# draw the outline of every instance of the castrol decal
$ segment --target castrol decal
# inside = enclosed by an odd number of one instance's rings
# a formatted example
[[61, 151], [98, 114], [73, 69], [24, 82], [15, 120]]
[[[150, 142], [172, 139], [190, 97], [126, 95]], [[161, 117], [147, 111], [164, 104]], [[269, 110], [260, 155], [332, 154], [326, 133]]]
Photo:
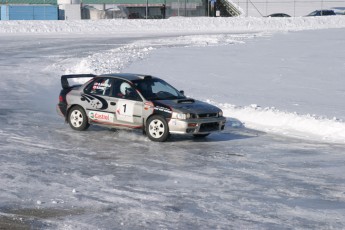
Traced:
[[90, 111], [89, 114], [89, 118], [92, 120], [96, 120], [109, 122], [113, 122], [114, 120], [114, 115], [110, 113], [101, 112], [95, 111]]

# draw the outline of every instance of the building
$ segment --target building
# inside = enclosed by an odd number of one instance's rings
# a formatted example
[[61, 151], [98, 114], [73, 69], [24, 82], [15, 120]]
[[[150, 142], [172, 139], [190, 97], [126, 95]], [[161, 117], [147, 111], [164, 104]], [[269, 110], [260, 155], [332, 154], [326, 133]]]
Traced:
[[[228, 0], [0, 0], [0, 5], [6, 8], [3, 12], [8, 15], [9, 9], [14, 12], [18, 8], [18, 12], [30, 11], [33, 6], [45, 5], [58, 6], [58, 19], [63, 20], [90, 19], [105, 19], [118, 18], [141, 19], [160, 19], [178, 16], [189, 17], [212, 16], [237, 16], [241, 14], [241, 11]], [[5, 16], [3, 20], [36, 20], [31, 17], [21, 17], [17, 14], [18, 17]], [[46, 18], [55, 18], [55, 14]], [[43, 17], [38, 17], [42, 20], [46, 19]]]
[[[243, 15], [241, 16], [260, 17], [275, 13], [285, 13], [295, 17], [304, 16], [315, 10], [326, 9], [332, 9], [341, 14], [345, 13], [345, 0], [250, 0], [0, 0], [0, 6], [9, 5], [13, 6], [18, 5], [37, 5], [41, 4], [58, 6], [59, 10], [58, 17], [61, 20], [90, 19], [128, 18], [138, 19], [143, 18], [153, 19], [166, 18], [177, 16], [189, 17], [214, 16], [229, 17]], [[2, 20], [11, 20], [11, 17], [5, 16], [1, 16], [2, 12], [0, 12], [0, 18], [5, 18]], [[8, 12], [8, 8], [4, 12]]]

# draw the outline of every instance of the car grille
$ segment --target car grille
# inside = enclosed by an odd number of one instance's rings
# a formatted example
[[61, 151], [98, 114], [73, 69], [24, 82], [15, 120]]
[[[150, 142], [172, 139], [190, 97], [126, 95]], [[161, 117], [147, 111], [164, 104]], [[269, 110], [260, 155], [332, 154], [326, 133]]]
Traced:
[[204, 114], [198, 114], [198, 118], [205, 118], [216, 117], [219, 115], [216, 113], [206, 113]]
[[210, 123], [204, 123], [200, 125], [199, 133], [200, 132], [206, 132], [215, 131], [219, 130], [219, 123], [217, 122], [214, 122]]

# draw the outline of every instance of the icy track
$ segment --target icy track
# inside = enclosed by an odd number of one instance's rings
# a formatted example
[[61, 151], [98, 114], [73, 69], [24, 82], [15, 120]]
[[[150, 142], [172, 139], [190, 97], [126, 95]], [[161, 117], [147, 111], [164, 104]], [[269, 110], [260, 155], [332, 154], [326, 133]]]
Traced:
[[[96, 36], [134, 37], [143, 36], [151, 36], [156, 34], [167, 35], [186, 34], [172, 39], [163, 38], [149, 39], [140, 38], [136, 41], [126, 44], [120, 45], [115, 49], [96, 51], [85, 57], [65, 61], [61, 67], [52, 70], [67, 73], [104, 73], [119, 72], [133, 62], [143, 59], [157, 49], [168, 47], [199, 47], [222, 46], [233, 44], [244, 44], [245, 40], [260, 37], [266, 37], [273, 33], [284, 31], [293, 31], [335, 28], [344, 28], [345, 22], [345, 17], [338, 16], [336, 17], [300, 17], [288, 19], [276, 18], [233, 18], [229, 19], [223, 18], [196, 18], [192, 19], [174, 18], [167, 20], [112, 20], [92, 21], [26, 22], [21, 21], [11, 22], [1, 22], [0, 34], [12, 34], [20, 36], [38, 34], [66, 34], [70, 33], [75, 35], [87, 33], [89, 37]], [[273, 104], [268, 103], [264, 105], [254, 100], [247, 104], [236, 104], [232, 101], [218, 101], [213, 98], [204, 98], [218, 104], [223, 108], [226, 115], [241, 120], [248, 127], [267, 132], [306, 139], [337, 143], [345, 143], [345, 135], [344, 110], [336, 111], [332, 108], [324, 108], [324, 110], [332, 109], [334, 111], [322, 111], [318, 113], [319, 109], [310, 109], [306, 110], [300, 109], [281, 107], [281, 102]], [[327, 81], [326, 77], [334, 71], [326, 66], [319, 72], [326, 72], [317, 77]], [[267, 88], [268, 82], [261, 86], [262, 83], [249, 78], [247, 83], [255, 84], [259, 87]], [[340, 102], [344, 95], [339, 93], [329, 100]], [[321, 89], [326, 86], [320, 81], [317, 86]], [[187, 35], [194, 33], [207, 33], [207, 35]], [[325, 88], [325, 90], [331, 91], [335, 88]], [[298, 98], [294, 104], [299, 107]], [[337, 63], [340, 58], [334, 57]], [[300, 79], [292, 78], [291, 81], [295, 81]], [[283, 62], [285, 57], [279, 57]], [[149, 75], [151, 70], [145, 70]], [[278, 89], [273, 84], [269, 86]], [[315, 66], [314, 70], [322, 66]], [[336, 89], [340, 93], [343, 89]], [[234, 58], [232, 62], [238, 62]], [[205, 73], [203, 77], [209, 77]], [[286, 82], [293, 85], [294, 82]], [[338, 107], [344, 107], [340, 103]], [[325, 71], [326, 67], [330, 71]], [[305, 74], [301, 72], [295, 74]], [[222, 33], [221, 35], [213, 33]], [[319, 100], [318, 96], [315, 100]]]
[[[230, 100], [226, 103], [219, 103], [208, 100], [210, 102], [216, 104], [222, 108], [226, 116], [235, 118], [245, 123], [247, 127], [267, 132], [294, 137], [325, 142], [340, 143], [345, 143], [345, 123], [343, 120], [344, 114], [341, 112], [338, 118], [334, 115], [329, 118], [323, 115], [309, 114], [311, 113], [302, 114], [295, 111], [279, 111], [279, 105], [272, 104], [267, 107], [261, 108], [256, 101], [249, 105], [245, 106], [233, 105]], [[141, 60], [147, 57], [155, 50], [162, 48], [193, 47], [203, 47], [222, 46], [238, 44], [244, 44], [247, 40], [262, 37], [269, 37], [268, 33], [256, 33], [252, 34], [212, 35], [197, 35], [181, 36], [174, 39], [154, 39], [142, 40], [111, 50], [94, 53], [78, 61], [70, 67], [65, 64], [61, 67], [66, 74], [73, 73], [94, 73], [98, 74], [119, 72], [125, 67], [136, 61]], [[265, 87], [268, 83], [257, 83], [256, 81], [248, 80], [259, 87]], [[209, 80], [207, 74], [203, 76], [198, 76], [199, 80], [203, 78], [206, 83]], [[217, 87], [217, 82], [208, 83], [210, 87]], [[341, 98], [334, 98], [333, 101], [341, 101]], [[322, 89], [324, 85], [317, 85]], [[189, 60], [190, 64], [194, 60]], [[145, 68], [145, 73], [149, 73]], [[294, 82], [289, 82], [289, 84], [294, 84]], [[328, 91], [334, 89], [324, 89]], [[157, 60], [157, 65], [160, 65]]]
[[[0, 22], [1, 43], [0, 58], [1, 69], [0, 96], [0, 229], [242, 229], [343, 229], [345, 212], [344, 127], [344, 88], [345, 56], [344, 51], [344, 17], [321, 18], [271, 19], [175, 19], [151, 21], [138, 20], [62, 22]], [[167, 143], [152, 143], [139, 132], [116, 131], [92, 126], [87, 132], [73, 132], [55, 112], [61, 73], [86, 73], [133, 72], [157, 75], [183, 90], [190, 96], [222, 106], [228, 121], [225, 132], [212, 135], [204, 140], [195, 140], [191, 137], [173, 136]]]

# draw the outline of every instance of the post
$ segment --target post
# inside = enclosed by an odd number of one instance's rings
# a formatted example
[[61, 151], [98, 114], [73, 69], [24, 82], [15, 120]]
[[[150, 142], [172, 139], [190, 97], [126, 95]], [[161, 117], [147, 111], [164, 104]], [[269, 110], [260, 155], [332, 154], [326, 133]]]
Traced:
[[146, 19], [148, 19], [148, 0], [146, 0]]
[[166, 15], [165, 17], [166, 13], [166, 5], [164, 4], [160, 7], [162, 18], [163, 19], [165, 19]]
[[210, 15], [210, 2], [211, 1], [207, 0], [207, 4], [208, 8], [207, 6], [208, 12], [208, 18]]
[[247, 18], [249, 14], [248, 13], [248, 6], [249, 8], [248, 3], [249, 5], [248, 1], [250, 0], [247, 0], [246, 3], [246, 16]]
[[180, 0], [178, 0], [178, 14], [176, 15], [180, 16]]
[[186, 18], [187, 14], [187, 0], [185, 0], [185, 15], [184, 15]]

